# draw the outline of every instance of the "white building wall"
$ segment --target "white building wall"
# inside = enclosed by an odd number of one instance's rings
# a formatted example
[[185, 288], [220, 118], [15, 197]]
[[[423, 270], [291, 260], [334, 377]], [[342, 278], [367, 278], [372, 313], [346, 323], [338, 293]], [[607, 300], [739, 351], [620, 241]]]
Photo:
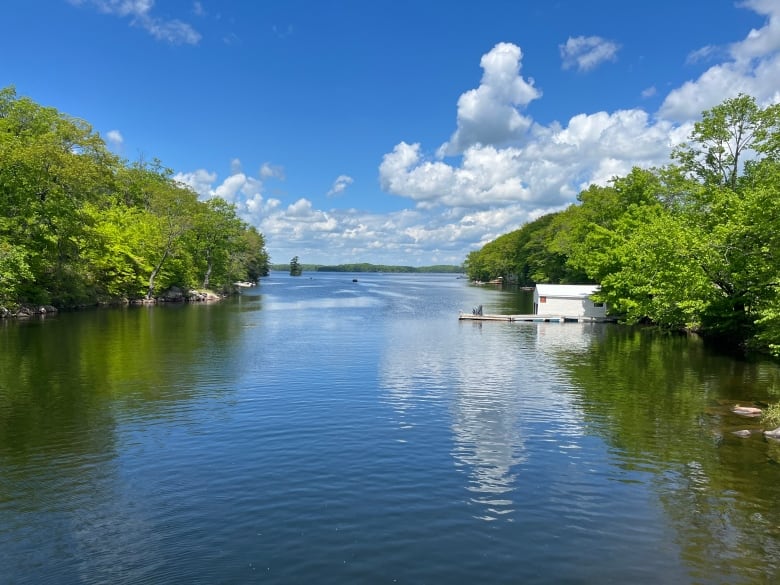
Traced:
[[583, 301], [579, 299], [575, 299], [553, 298], [547, 297], [545, 302], [539, 302], [538, 314], [581, 316], [584, 315]]
[[534, 295], [534, 309], [536, 314], [543, 315], [577, 316], [595, 318], [606, 318], [606, 305], [596, 306], [588, 296], [597, 290], [598, 286], [566, 285], [537, 285]]

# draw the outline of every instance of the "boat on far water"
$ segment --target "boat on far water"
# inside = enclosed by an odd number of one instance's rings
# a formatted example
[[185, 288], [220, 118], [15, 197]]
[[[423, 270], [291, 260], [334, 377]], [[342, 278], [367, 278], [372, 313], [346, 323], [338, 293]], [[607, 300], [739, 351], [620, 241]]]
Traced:
[[252, 282], [244, 281], [238, 281], [233, 284], [236, 286], [242, 288], [246, 288], [256, 286], [256, 283]]

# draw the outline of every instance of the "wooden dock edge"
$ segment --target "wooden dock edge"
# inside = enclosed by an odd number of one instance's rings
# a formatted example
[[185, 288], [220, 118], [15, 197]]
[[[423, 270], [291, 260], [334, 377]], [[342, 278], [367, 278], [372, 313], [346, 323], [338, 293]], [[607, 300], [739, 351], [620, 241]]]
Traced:
[[522, 315], [476, 314], [460, 312], [458, 320], [482, 321], [525, 322], [554, 322], [558, 323], [573, 322], [587, 322], [592, 323], [615, 322], [615, 319], [594, 317], [578, 316], [550, 315]]

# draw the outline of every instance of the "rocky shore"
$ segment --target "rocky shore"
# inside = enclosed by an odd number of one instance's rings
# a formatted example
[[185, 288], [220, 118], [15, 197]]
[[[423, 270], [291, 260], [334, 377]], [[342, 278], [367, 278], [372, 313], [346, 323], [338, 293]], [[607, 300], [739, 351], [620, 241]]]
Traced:
[[[143, 298], [137, 299], [120, 299], [108, 302], [98, 302], [95, 306], [145, 305], [163, 303], [196, 302], [216, 302], [222, 300], [226, 295], [207, 290], [186, 290], [173, 286], [152, 299]], [[42, 317], [58, 313], [59, 309], [53, 305], [43, 304], [25, 304], [12, 308], [0, 306], [0, 318], [13, 318], [24, 319], [36, 317]], [[81, 306], [77, 308], [86, 308], [89, 306]]]

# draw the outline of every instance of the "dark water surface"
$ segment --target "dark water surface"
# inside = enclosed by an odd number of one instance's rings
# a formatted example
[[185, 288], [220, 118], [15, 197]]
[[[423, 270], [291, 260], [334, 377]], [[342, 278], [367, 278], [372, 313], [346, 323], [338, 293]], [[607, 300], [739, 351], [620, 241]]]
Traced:
[[757, 434], [743, 440], [730, 431], [761, 428], [759, 423], [730, 414], [731, 405], [780, 400], [780, 381], [776, 364], [741, 362], [713, 354], [695, 340], [612, 325], [458, 322], [457, 313], [482, 303], [489, 312], [530, 312], [528, 294], [470, 286], [451, 275], [306, 274], [296, 279], [277, 273], [240, 297], [215, 305], [94, 310], [32, 321], [0, 323], [0, 583], [321, 583], [575, 583], [770, 583], [780, 576], [780, 445]]

